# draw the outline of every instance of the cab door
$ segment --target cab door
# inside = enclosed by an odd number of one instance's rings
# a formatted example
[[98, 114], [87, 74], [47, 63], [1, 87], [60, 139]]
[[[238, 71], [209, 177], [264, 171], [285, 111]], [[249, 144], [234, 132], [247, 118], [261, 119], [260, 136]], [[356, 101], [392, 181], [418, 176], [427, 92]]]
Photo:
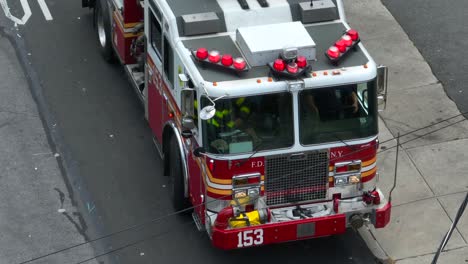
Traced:
[[147, 14], [147, 26], [146, 33], [148, 37], [147, 51], [148, 87], [148, 106], [147, 104], [148, 112], [148, 122], [157, 141], [161, 144], [162, 142], [163, 116], [163, 110], [166, 108], [165, 103], [165, 99], [163, 96], [163, 80], [162, 76], [163, 70], [163, 65], [162, 61], [163, 55], [163, 18], [161, 14], [158, 10], [152, 10], [158, 8], [154, 5], [150, 5], [152, 6], [146, 10]]
[[[180, 98], [182, 107], [181, 111], [184, 118], [188, 118], [193, 120], [193, 128], [184, 127], [184, 123], [181, 128], [186, 131], [190, 130], [192, 137], [184, 139], [185, 148], [187, 149], [187, 159], [189, 179], [189, 195], [190, 201], [195, 208], [194, 209], [202, 223], [204, 223], [205, 213], [205, 207], [202, 205], [204, 201], [205, 188], [202, 179], [202, 166], [204, 158], [195, 156], [194, 152], [200, 145], [198, 141], [200, 138], [198, 120], [198, 104], [197, 93], [192, 81], [186, 82], [188, 83], [180, 82]], [[182, 68], [181, 72], [185, 74]]]

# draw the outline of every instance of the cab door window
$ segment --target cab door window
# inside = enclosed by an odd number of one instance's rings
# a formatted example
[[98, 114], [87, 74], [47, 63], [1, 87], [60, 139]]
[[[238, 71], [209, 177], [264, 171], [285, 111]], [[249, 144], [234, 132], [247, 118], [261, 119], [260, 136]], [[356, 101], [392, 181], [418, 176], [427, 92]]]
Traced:
[[167, 36], [164, 36], [164, 61], [163, 59], [164, 65], [164, 72], [171, 87], [174, 88], [174, 80], [175, 76], [174, 69], [174, 52], [167, 38]]
[[150, 43], [153, 48], [158, 56], [161, 57], [162, 51], [162, 28], [161, 24], [158, 20], [154, 15], [155, 14], [151, 14], [150, 18], [151, 22], [150, 29]]

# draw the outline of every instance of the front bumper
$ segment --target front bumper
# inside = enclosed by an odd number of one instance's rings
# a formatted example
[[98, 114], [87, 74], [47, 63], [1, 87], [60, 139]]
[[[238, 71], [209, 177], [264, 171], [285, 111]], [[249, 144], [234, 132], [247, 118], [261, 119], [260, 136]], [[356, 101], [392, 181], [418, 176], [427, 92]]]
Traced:
[[347, 228], [351, 227], [350, 218], [355, 215], [366, 215], [371, 224], [378, 228], [383, 228], [389, 223], [391, 211], [391, 203], [383, 203], [377, 206], [366, 207], [356, 210], [347, 211], [342, 213], [305, 219], [268, 223], [260, 225], [241, 228], [229, 229], [219, 229], [213, 226], [211, 230], [211, 236], [213, 245], [218, 248], [226, 250], [256, 246], [293, 241], [340, 234], [344, 233]]

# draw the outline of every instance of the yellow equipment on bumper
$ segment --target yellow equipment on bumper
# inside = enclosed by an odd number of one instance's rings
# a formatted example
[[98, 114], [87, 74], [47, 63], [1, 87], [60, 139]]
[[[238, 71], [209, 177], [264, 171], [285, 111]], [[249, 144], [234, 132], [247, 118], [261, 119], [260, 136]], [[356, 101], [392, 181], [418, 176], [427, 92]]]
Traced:
[[261, 210], [256, 210], [251, 212], [243, 213], [241, 213], [238, 217], [234, 217], [229, 220], [229, 224], [231, 228], [239, 228], [249, 226], [253, 226], [263, 224], [267, 222], [269, 218], [269, 211], [266, 209], [259, 209]]

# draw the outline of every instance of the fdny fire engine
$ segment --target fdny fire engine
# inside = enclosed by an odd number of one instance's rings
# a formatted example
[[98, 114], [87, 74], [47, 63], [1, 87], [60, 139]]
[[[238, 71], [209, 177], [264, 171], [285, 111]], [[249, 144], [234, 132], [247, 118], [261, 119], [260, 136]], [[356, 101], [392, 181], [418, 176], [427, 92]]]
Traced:
[[386, 68], [375, 63], [361, 43], [359, 32], [347, 25], [342, 0], [82, 0], [83, 7], [93, 8], [97, 40], [104, 59], [123, 64], [145, 109], [145, 114], [154, 135], [154, 141], [164, 162], [164, 175], [170, 176], [172, 201], [176, 210], [191, 210], [198, 228], [207, 232], [216, 247], [224, 249], [242, 248], [339, 234], [351, 227], [358, 228], [365, 224], [371, 224], [378, 228], [386, 227], [390, 219], [391, 205], [377, 186], [378, 112], [386, 92]]

